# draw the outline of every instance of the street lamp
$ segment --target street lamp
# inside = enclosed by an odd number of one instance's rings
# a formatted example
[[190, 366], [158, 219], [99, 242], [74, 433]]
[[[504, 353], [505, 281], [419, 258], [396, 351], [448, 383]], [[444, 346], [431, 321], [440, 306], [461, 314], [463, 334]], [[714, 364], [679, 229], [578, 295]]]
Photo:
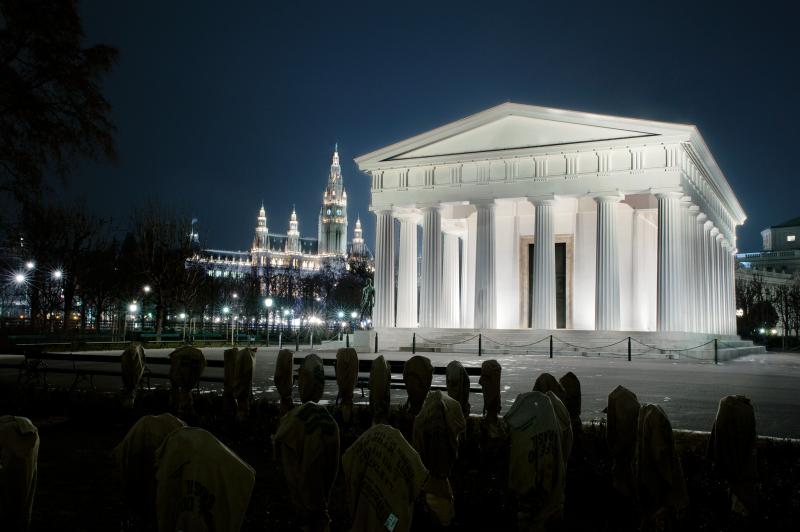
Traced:
[[144, 285], [143, 288], [143, 290], [145, 294], [149, 294], [151, 290], [151, 289], [150, 285]]
[[27, 279], [24, 273], [17, 273], [14, 275], [14, 279], [15, 283], [20, 285], [25, 283]]
[[33, 261], [27, 261], [25, 265], [26, 267], [26, 269], [31, 270], [35, 267], [35, 262]]
[[59, 280], [62, 278], [63, 274], [62, 270], [58, 269], [57, 269], [53, 271], [51, 275], [54, 280]]
[[341, 310], [337, 312], [337, 317], [341, 320], [343, 318], [344, 318], [345, 313]]

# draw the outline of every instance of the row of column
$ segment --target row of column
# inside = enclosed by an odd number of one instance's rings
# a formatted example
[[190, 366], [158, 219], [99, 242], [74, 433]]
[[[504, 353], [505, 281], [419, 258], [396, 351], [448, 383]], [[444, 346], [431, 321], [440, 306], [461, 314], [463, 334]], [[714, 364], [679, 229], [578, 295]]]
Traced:
[[736, 333], [735, 310], [734, 249], [704, 213], [680, 192], [657, 193], [658, 206], [657, 329], [661, 331], [682, 331], [732, 335]]
[[[735, 334], [734, 251], [710, 220], [680, 192], [658, 193], [657, 326], [658, 331], [703, 332], [717, 334]], [[459, 237], [442, 233], [441, 213], [438, 206], [422, 208], [422, 263], [419, 296], [419, 325], [423, 327], [456, 327], [460, 326], [461, 284], [466, 282], [464, 261], [459, 262]], [[398, 265], [397, 319], [395, 324], [393, 295], [394, 237], [392, 211], [378, 211], [375, 282], [376, 296], [374, 318], [376, 327], [416, 327], [417, 320], [417, 214], [400, 215], [400, 253]], [[617, 207], [623, 195], [600, 195], [594, 198], [597, 204], [595, 308], [595, 329], [600, 330], [620, 330], [620, 270], [617, 227]], [[535, 210], [535, 241], [533, 253], [532, 324], [533, 329], [556, 329], [555, 227], [553, 198], [530, 198]], [[495, 251], [495, 205], [493, 201], [475, 202], [477, 218], [475, 242], [474, 328], [495, 328], [497, 309]]]

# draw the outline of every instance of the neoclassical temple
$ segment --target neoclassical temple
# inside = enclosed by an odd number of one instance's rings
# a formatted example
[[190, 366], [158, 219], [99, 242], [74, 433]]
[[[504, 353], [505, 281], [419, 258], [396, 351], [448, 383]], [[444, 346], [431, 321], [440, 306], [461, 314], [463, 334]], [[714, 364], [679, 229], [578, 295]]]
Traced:
[[375, 275], [376, 300], [373, 315], [376, 328], [564, 329], [683, 332], [735, 335], [734, 258], [736, 251], [736, 227], [745, 221], [745, 214], [697, 128], [692, 126], [506, 103], [356, 158], [359, 168], [371, 177], [371, 210], [376, 214]]

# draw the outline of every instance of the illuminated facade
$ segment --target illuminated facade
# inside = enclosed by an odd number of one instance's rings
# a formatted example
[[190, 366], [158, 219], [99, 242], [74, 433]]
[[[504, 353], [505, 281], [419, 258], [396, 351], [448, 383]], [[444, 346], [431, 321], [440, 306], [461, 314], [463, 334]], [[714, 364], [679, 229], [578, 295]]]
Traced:
[[327, 185], [323, 194], [323, 200], [318, 221], [318, 238], [302, 237], [296, 210], [292, 210], [289, 220], [287, 233], [283, 234], [270, 232], [263, 202], [256, 218], [255, 234], [249, 251], [233, 251], [205, 249], [197, 253], [193, 261], [204, 266], [210, 276], [232, 278], [239, 278], [253, 274], [262, 275], [271, 269], [292, 270], [311, 272], [319, 270], [326, 262], [335, 261], [341, 262], [349, 257], [369, 258], [369, 252], [363, 240], [360, 220], [356, 221], [352, 247], [347, 244], [347, 195], [344, 187], [337, 145], [333, 153]]

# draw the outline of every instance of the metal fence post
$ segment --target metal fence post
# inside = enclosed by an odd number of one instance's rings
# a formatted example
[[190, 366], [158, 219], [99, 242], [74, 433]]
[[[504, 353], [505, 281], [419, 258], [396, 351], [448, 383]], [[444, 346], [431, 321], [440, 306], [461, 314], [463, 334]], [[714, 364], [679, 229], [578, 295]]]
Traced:
[[269, 345], [269, 327], [267, 327], [266, 336], [266, 346], [268, 349]]
[[299, 327], [296, 332], [296, 346], [295, 352], [298, 352], [299, 350], [300, 339], [299, 334], [300, 336], [300, 332]]
[[627, 350], [628, 360], [630, 363], [631, 359], [631, 338], [629, 335], [627, 343]]
[[479, 357], [482, 356], [482, 335], [483, 334], [479, 333], [478, 338], [478, 355]]
[[378, 334], [376, 331], [375, 335], [375, 339], [374, 352], [377, 353], [378, 353]]
[[553, 359], [553, 335], [551, 334], [549, 338], [549, 358]]
[[714, 362], [716, 366], [718, 363], [718, 339], [716, 338], [714, 338]]
[[350, 347], [349, 340], [349, 333], [350, 332], [346, 333], [346, 347], [348, 348]]
[[414, 331], [412, 338], [412, 354], [415, 354], [416, 352], [416, 334]]

